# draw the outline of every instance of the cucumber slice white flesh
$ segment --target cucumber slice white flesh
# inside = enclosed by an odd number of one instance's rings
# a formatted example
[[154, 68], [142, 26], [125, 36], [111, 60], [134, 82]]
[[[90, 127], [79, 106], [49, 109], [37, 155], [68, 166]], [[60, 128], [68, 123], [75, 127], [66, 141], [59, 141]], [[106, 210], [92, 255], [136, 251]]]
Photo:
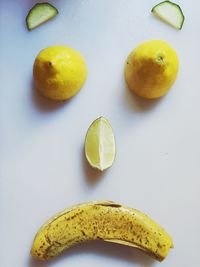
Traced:
[[165, 1], [158, 4], [152, 8], [152, 13], [158, 17], [172, 26], [178, 29], [181, 29], [183, 25], [185, 19], [182, 10], [179, 5], [170, 1]]
[[44, 3], [38, 3], [34, 6], [32, 8], [29, 12], [26, 18], [26, 23], [28, 30], [31, 30], [37, 27], [45, 22], [49, 20], [58, 14], [58, 10], [53, 6], [50, 4], [46, 2]]

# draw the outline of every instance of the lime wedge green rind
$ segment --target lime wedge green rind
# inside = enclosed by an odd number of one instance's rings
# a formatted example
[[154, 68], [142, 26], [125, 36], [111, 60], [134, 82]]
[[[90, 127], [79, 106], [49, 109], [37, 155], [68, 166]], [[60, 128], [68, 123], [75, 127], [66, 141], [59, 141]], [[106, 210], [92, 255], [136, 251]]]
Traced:
[[46, 2], [44, 3], [38, 3], [32, 7], [28, 14], [26, 18], [26, 23], [28, 31], [29, 30], [31, 30], [39, 26], [49, 20], [56, 16], [59, 13], [57, 9], [52, 5]]
[[173, 2], [169, 1], [164, 1], [154, 6], [151, 11], [154, 15], [158, 17], [162, 20], [170, 25], [175, 28], [181, 30], [183, 26], [185, 19], [183, 12], [180, 6], [177, 4]]
[[92, 167], [102, 171], [112, 166], [112, 165], [114, 161], [116, 152], [115, 149], [115, 140], [112, 128], [108, 120], [103, 117], [99, 117], [101, 118], [96, 119], [90, 126], [87, 132], [85, 140], [85, 155], [89, 163]]

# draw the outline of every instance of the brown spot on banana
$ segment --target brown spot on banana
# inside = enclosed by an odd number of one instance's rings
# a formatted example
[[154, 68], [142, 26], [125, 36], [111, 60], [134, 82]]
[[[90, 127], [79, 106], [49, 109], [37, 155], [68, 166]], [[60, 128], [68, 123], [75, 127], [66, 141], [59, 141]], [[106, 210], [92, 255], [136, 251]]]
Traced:
[[32, 246], [31, 253], [33, 256], [43, 260], [47, 260], [59, 255], [62, 251], [79, 243], [86, 241], [96, 240], [100, 239], [108, 242], [112, 242], [137, 248], [145, 252], [161, 262], [168, 254], [169, 249], [173, 247], [173, 242], [171, 237], [156, 223], [145, 214], [137, 210], [109, 201], [95, 201], [74, 206], [59, 213], [48, 221], [41, 227], [36, 235]]

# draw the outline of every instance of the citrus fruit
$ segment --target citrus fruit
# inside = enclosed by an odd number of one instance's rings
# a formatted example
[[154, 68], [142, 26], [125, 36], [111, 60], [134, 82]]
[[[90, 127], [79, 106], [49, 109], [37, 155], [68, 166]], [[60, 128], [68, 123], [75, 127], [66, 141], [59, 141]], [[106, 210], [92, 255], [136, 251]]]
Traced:
[[166, 94], [169, 90], [175, 81], [178, 73], [178, 57], [176, 52], [170, 45], [165, 42], [161, 40], [151, 40], [140, 45], [133, 50], [128, 57], [126, 62], [125, 69], [125, 78], [127, 82], [129, 88], [139, 96], [150, 99], [158, 98]]
[[38, 3], [33, 6], [29, 12], [26, 18], [26, 23], [28, 30], [31, 30], [39, 26], [49, 20], [56, 16], [59, 13], [57, 9], [52, 5], [46, 2], [44, 3]]
[[36, 86], [41, 93], [45, 96], [53, 100], [66, 100], [70, 98], [76, 94], [80, 90], [84, 83], [86, 79], [87, 74], [87, 70], [85, 61], [82, 55], [77, 51], [71, 48], [62, 46], [52, 46], [42, 50], [37, 56], [34, 63], [33, 71], [34, 79]]
[[112, 166], [113, 163], [115, 158], [115, 140], [112, 128], [108, 120], [103, 117], [99, 117], [101, 118], [96, 119], [90, 126], [87, 132], [85, 140], [85, 154], [88, 161], [91, 166], [98, 169], [102, 171]]
[[180, 6], [177, 4], [173, 2], [166, 0], [168, 1], [163, 1], [157, 4], [152, 8], [151, 12], [156, 16], [165, 22], [177, 29], [181, 30], [183, 26], [185, 18], [182, 10]]

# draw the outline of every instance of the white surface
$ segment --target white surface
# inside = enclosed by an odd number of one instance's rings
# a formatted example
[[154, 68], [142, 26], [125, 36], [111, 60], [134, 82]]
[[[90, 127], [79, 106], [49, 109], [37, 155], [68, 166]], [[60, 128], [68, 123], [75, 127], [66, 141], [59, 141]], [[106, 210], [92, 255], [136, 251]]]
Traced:
[[[40, 263], [29, 258], [29, 251], [33, 238], [40, 225], [56, 212], [73, 204], [90, 200], [105, 199], [117, 201], [144, 211], [164, 227], [173, 236], [175, 247], [161, 266], [183, 267], [199, 266], [200, 184], [200, 167], [199, 163], [200, 153], [200, 100], [199, 79], [200, 61], [199, 52], [200, 42], [199, 33], [200, 17], [200, 1], [179, 1], [184, 11], [186, 19], [182, 30], [178, 31], [163, 23], [151, 15], [150, 9], [159, 1], [117, 0], [69, 0], [51, 1], [61, 12], [56, 18], [31, 32], [26, 31], [25, 16], [36, 1], [24, 0], [0, 0], [0, 36], [1, 42], [0, 59], [1, 90], [0, 105], [1, 149], [0, 153], [1, 167], [0, 192], [0, 234], [1, 238], [0, 265], [4, 267], [19, 267], [110, 266], [159, 266], [160, 264], [133, 249], [113, 244], [95, 243], [84, 244], [70, 250], [51, 263]], [[126, 57], [133, 47], [148, 39], [162, 39], [168, 42], [178, 51], [180, 62], [180, 71], [176, 84], [167, 96], [156, 102], [143, 101], [135, 97], [126, 89], [123, 76], [123, 66]], [[68, 103], [62, 104], [53, 103], [38, 95], [32, 88], [32, 66], [36, 55], [43, 48], [57, 44], [67, 45], [81, 51], [87, 60], [88, 68], [88, 79], [82, 91]], [[113, 167], [99, 177], [88, 167], [83, 155], [83, 143], [87, 129], [92, 121], [100, 115], [107, 117], [112, 125], [115, 133], [117, 145], [117, 156]]]

